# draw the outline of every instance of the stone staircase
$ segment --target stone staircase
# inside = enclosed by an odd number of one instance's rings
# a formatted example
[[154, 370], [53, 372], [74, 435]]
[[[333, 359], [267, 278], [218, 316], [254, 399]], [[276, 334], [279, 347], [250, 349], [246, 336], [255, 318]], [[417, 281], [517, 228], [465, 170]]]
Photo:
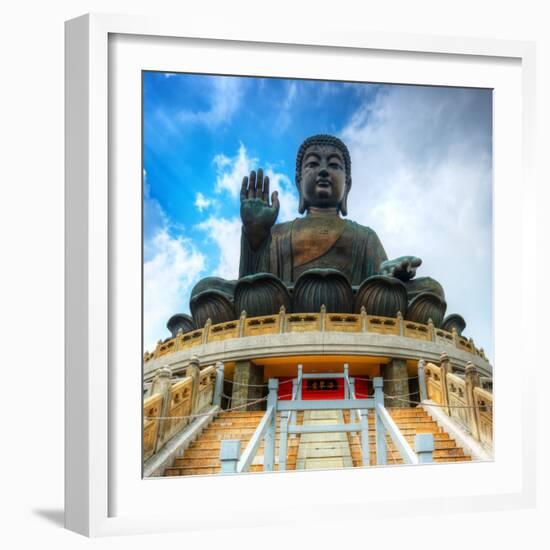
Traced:
[[[453, 462], [470, 461], [471, 457], [465, 454], [463, 449], [457, 446], [456, 442], [434, 421], [424, 409], [418, 408], [388, 408], [390, 414], [411, 447], [414, 451], [414, 435], [421, 433], [430, 433], [434, 435], [434, 442], [435, 448], [433, 456], [435, 462]], [[360, 438], [360, 434], [348, 434], [354, 467], [363, 466]], [[387, 464], [403, 464], [403, 461], [389, 436], [386, 436], [387, 450]], [[375, 426], [374, 419], [370, 414], [369, 419], [369, 435], [370, 457], [371, 464], [375, 464], [376, 458]], [[347, 423], [349, 418], [346, 410], [344, 414]]]
[[[174, 465], [165, 469], [163, 476], [203, 475], [219, 473], [221, 467], [219, 458], [221, 441], [227, 439], [239, 439], [241, 443], [241, 452], [245, 449], [265, 411], [231, 411], [220, 413], [185, 452], [183, 457], [175, 459]], [[418, 433], [433, 433], [435, 442], [434, 462], [450, 462], [467, 461], [472, 460], [437, 424], [422, 408], [393, 408], [388, 411], [413, 449], [414, 449], [414, 436]], [[301, 436], [288, 436], [287, 471], [296, 469], [301, 438], [305, 438], [305, 434]], [[347, 434], [347, 442], [354, 467], [363, 466], [361, 454], [360, 434]], [[375, 465], [375, 432], [374, 421], [371, 414], [369, 420], [370, 463]], [[387, 440], [388, 450], [387, 454], [388, 464], [403, 464], [402, 460], [388, 435]], [[264, 443], [262, 442], [250, 470], [254, 472], [263, 471], [263, 455]], [[280, 416], [277, 420], [276, 449], [276, 457], [279, 451]], [[300, 411], [297, 415], [297, 424], [303, 424], [304, 413]], [[345, 422], [349, 421], [348, 411], [343, 412]], [[275, 470], [278, 470], [278, 459], [276, 458]], [[313, 466], [313, 462], [311, 467], [323, 467], [323, 465]], [[309, 450], [308, 455], [313, 458]]]
[[[163, 476], [201, 475], [218, 473], [221, 467], [219, 457], [220, 453], [221, 441], [228, 439], [239, 439], [241, 443], [241, 452], [243, 452], [266, 411], [231, 411], [220, 413], [198, 438], [184, 453], [183, 458], [176, 458], [173, 466], [165, 469]], [[287, 470], [295, 470], [299, 439], [299, 437], [288, 437]], [[263, 471], [263, 460], [264, 442], [262, 441], [255, 459], [250, 468], [251, 472]], [[278, 457], [280, 432], [280, 414], [277, 418], [276, 445], [276, 455]], [[302, 424], [303, 412], [297, 412], [297, 424]], [[275, 463], [275, 470], [278, 470], [278, 463]]]

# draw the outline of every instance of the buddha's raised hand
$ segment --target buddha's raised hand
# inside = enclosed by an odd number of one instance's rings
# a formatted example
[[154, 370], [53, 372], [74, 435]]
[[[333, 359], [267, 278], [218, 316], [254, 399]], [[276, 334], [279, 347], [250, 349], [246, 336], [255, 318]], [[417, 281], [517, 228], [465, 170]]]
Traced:
[[252, 249], [257, 250], [268, 235], [277, 218], [280, 206], [278, 198], [278, 192], [274, 191], [271, 196], [271, 205], [269, 201], [269, 177], [263, 177], [263, 169], [259, 168], [257, 175], [255, 171], [251, 171], [250, 176], [243, 178], [240, 197], [241, 204], [240, 212], [245, 234]]

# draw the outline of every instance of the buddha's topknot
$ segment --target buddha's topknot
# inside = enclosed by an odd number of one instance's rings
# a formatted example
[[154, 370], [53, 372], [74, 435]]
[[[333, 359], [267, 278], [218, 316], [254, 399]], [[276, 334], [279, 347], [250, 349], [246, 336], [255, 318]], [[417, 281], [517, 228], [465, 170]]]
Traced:
[[351, 185], [351, 160], [348, 148], [340, 139], [334, 136], [325, 134], [310, 136], [303, 142], [298, 151], [296, 161], [296, 174], [295, 172], [296, 184], [300, 193], [301, 172], [304, 155], [308, 147], [314, 145], [318, 145], [322, 146], [327, 145], [336, 147], [340, 150], [344, 157], [346, 176], [346, 183], [348, 187]]

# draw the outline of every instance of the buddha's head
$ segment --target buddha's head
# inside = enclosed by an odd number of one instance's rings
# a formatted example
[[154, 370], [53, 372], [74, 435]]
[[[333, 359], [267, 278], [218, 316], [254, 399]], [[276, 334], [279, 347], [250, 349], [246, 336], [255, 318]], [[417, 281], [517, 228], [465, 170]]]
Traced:
[[347, 215], [347, 198], [351, 185], [351, 159], [346, 145], [338, 138], [328, 135], [315, 135], [306, 139], [299, 148], [296, 161], [296, 183], [300, 197], [299, 212], [302, 213], [311, 207], [326, 209], [336, 208], [343, 216]]

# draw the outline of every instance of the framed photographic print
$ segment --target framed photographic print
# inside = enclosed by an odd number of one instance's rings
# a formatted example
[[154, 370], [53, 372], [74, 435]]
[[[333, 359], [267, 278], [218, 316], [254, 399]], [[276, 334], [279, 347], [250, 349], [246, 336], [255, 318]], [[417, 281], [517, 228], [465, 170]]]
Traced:
[[[533, 353], [519, 337], [534, 291], [520, 268], [530, 254], [527, 198], [533, 115], [532, 45], [524, 43], [348, 33], [296, 37], [290, 30], [273, 37], [208, 29], [184, 30], [168, 21], [114, 16], [87, 16], [67, 22], [67, 528], [91, 535], [197, 529], [216, 521], [217, 527], [288, 522], [296, 512], [305, 521], [370, 514], [397, 516], [416, 502], [435, 510], [443, 501], [449, 510], [519, 507], [531, 503], [533, 474], [527, 458], [534, 443], [529, 420], [528, 365], [520, 382], [516, 369]], [[231, 494], [235, 514], [229, 518], [215, 495]], [[190, 504], [183, 520], [177, 512], [183, 493]], [[275, 512], [282, 506], [289, 514], [281, 519]], [[259, 503], [250, 494], [269, 495]]]

